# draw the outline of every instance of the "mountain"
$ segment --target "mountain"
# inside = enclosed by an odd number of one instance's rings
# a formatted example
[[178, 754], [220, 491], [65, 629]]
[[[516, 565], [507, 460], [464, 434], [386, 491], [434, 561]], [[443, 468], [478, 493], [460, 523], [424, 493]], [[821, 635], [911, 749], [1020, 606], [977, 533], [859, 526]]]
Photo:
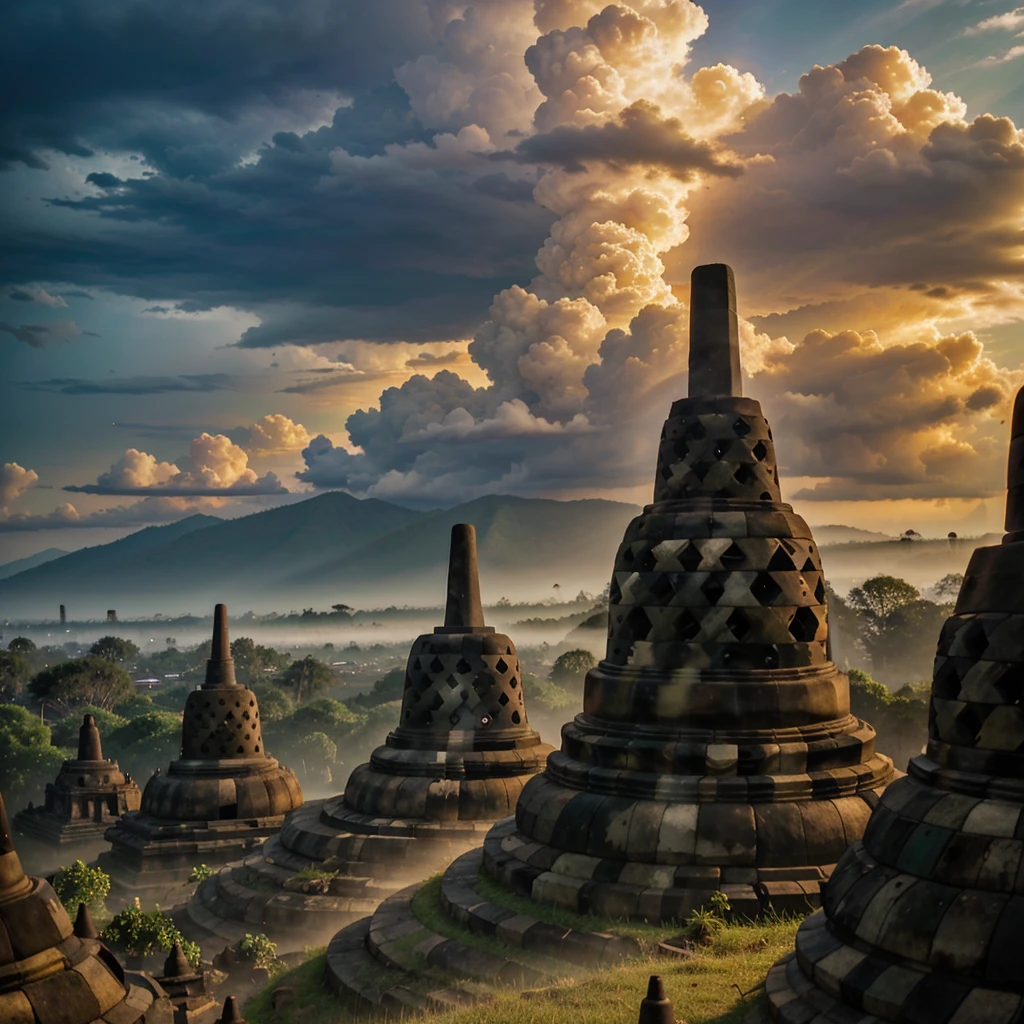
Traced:
[[0, 565], [0, 579], [4, 579], [58, 558], [68, 554], [67, 550], [56, 548], [48, 548], [32, 555]]
[[116, 608], [121, 617], [203, 610], [220, 600], [229, 603], [234, 611], [269, 611], [314, 606], [324, 609], [337, 601], [360, 606], [439, 604], [443, 596], [450, 527], [455, 522], [472, 522], [477, 527], [484, 599], [550, 596], [556, 583], [567, 596], [582, 588], [599, 592], [609, 580], [613, 557], [627, 522], [640, 510], [628, 504], [599, 500], [567, 502], [492, 495], [448, 510], [415, 511], [374, 499], [361, 500], [341, 492], [332, 492], [228, 521], [199, 515], [169, 526], [148, 528], [114, 543], [73, 553], [0, 582], [0, 614], [13, 619], [55, 614], [58, 603], [67, 603], [72, 619], [101, 618], [106, 608]]
[[812, 527], [812, 531], [819, 546], [823, 546], [861, 542], [875, 542], [892, 540], [892, 536], [884, 533], [844, 525], [836, 524]]

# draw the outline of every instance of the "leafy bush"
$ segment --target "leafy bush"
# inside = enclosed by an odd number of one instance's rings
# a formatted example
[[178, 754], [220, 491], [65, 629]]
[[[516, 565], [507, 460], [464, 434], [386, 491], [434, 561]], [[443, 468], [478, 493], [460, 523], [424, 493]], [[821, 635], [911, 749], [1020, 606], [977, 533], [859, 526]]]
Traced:
[[193, 867], [189, 877], [189, 881], [200, 882], [212, 877], [217, 873], [217, 869], [210, 867], [204, 863]]
[[554, 663], [550, 675], [552, 682], [562, 685], [569, 685], [575, 687], [581, 687], [586, 673], [597, 664], [597, 660], [590, 651], [583, 649], [575, 649], [566, 652], [559, 656]]
[[146, 693], [134, 693], [130, 697], [116, 705], [113, 710], [118, 715], [127, 720], [133, 719], [141, 715], [158, 710], [152, 696]]
[[197, 944], [186, 939], [168, 916], [157, 910], [147, 913], [142, 910], [138, 897], [134, 902], [116, 915], [102, 932], [102, 938], [118, 951], [129, 955], [146, 956], [161, 952], [168, 953], [176, 942], [180, 942], [187, 958], [194, 969], [199, 967], [201, 950]]
[[127, 770], [139, 780], [148, 778], [157, 767], [166, 768], [167, 764], [179, 756], [181, 740], [181, 715], [165, 711], [154, 711], [136, 717], [114, 731], [104, 742], [105, 753], [119, 761], [122, 770]]
[[359, 694], [351, 698], [351, 703], [363, 709], [370, 709], [395, 700], [401, 700], [404, 691], [405, 671], [404, 667], [395, 667], [387, 672], [382, 678], [377, 680], [371, 690], [365, 693]]
[[851, 712], [870, 723], [877, 732], [876, 749], [892, 758], [897, 768], [904, 771], [910, 758], [920, 753], [927, 739], [928, 705], [930, 694], [930, 682], [907, 684], [894, 693], [860, 669], [849, 669]]
[[289, 718], [295, 710], [295, 703], [291, 696], [274, 683], [261, 683], [252, 687], [258, 701], [261, 721], [265, 724], [281, 722]]
[[111, 879], [101, 868], [88, 866], [79, 858], [73, 864], [60, 868], [54, 876], [53, 889], [73, 918], [79, 903], [86, 903], [91, 908], [102, 908], [103, 903], [110, 891]]
[[558, 711], [569, 707], [577, 703], [577, 699], [564, 688], [548, 680], [540, 679], [531, 675], [524, 674], [522, 679], [523, 691], [529, 709], [536, 707], [549, 711]]
[[362, 722], [363, 716], [353, 711], [340, 701], [328, 698], [320, 698], [298, 708], [291, 716], [291, 725], [301, 732], [308, 733], [312, 728], [324, 733], [336, 741], [349, 734]]
[[277, 944], [271, 940], [263, 933], [252, 934], [247, 932], [237, 947], [255, 969], [265, 969], [273, 973], [284, 965], [277, 957]]
[[26, 708], [20, 705], [0, 704], [0, 787], [10, 807], [18, 807], [39, 792], [55, 777], [67, 754], [51, 744], [51, 730]]

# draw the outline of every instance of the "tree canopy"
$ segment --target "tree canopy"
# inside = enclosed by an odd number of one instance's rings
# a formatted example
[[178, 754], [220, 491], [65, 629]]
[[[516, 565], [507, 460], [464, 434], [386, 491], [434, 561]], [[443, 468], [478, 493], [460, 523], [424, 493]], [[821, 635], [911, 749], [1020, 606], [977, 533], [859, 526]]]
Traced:
[[8, 643], [8, 651], [18, 654], [26, 654], [31, 653], [37, 650], [37, 646], [31, 639], [23, 637], [15, 637]]
[[231, 655], [235, 663], [236, 678], [241, 684], [249, 686], [264, 679], [268, 673], [279, 671], [287, 666], [291, 655], [279, 652], [273, 648], [259, 645], [249, 637], [238, 637], [230, 645]]
[[58, 773], [66, 754], [52, 745], [50, 729], [24, 706], [0, 703], [0, 789], [13, 808], [23, 804], [30, 794], [40, 789]]
[[98, 657], [87, 657], [62, 663], [38, 673], [29, 684], [29, 691], [36, 702], [54, 705], [66, 714], [78, 706], [89, 704], [109, 710], [135, 695], [134, 685], [130, 676], [122, 667], [106, 659]]
[[903, 579], [887, 575], [879, 575], [865, 581], [861, 587], [854, 588], [850, 591], [848, 602], [854, 609], [870, 618], [882, 620], [898, 609], [920, 598], [920, 593], [918, 589]]
[[132, 641], [114, 636], [104, 636], [95, 641], [90, 648], [90, 654], [96, 657], [105, 659], [112, 662], [121, 663], [134, 660], [140, 652], [140, 648]]
[[587, 672], [597, 664], [597, 660], [590, 651], [583, 649], [576, 649], [565, 652], [559, 656], [554, 663], [550, 675], [552, 681], [561, 685], [581, 685]]
[[329, 666], [311, 655], [307, 656], [288, 665], [282, 674], [282, 684], [292, 690], [296, 704], [301, 706], [303, 699], [325, 691], [335, 682]]

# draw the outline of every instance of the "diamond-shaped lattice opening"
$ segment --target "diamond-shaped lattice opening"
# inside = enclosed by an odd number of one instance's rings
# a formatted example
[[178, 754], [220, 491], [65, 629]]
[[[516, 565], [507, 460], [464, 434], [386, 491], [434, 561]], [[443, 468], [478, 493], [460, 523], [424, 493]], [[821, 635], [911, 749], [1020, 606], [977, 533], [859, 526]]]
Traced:
[[[491, 688], [493, 680], [488, 676], [484, 675], [477, 676], [472, 685], [474, 690], [479, 697], [483, 697]], [[463, 699], [465, 699], [466, 695], [464, 690]]]
[[759, 440], [752, 449], [752, 453], [759, 462], [764, 460], [769, 452], [763, 440]]
[[739, 417], [733, 423], [732, 428], [735, 434], [739, 437], [743, 437], [750, 433], [751, 427], [747, 421]]
[[755, 475], [747, 464], [740, 464], [733, 475], [733, 479], [740, 485], [747, 485], [755, 479]]
[[961, 691], [961, 684], [959, 672], [954, 659], [937, 659], [933, 676], [932, 691], [934, 696], [945, 699], [957, 699]]
[[651, 547], [646, 547], [635, 555], [633, 570], [637, 572], [648, 572], [654, 569], [656, 562], [656, 558]]
[[814, 640], [818, 627], [818, 618], [810, 607], [802, 607], [797, 610], [789, 627], [789, 631], [796, 641], [806, 643]]
[[713, 450], [714, 457], [718, 460], [721, 460], [728, 452], [731, 446], [730, 442], [725, 440], [720, 440], [715, 443]]
[[455, 671], [460, 674], [465, 674], [471, 671], [472, 667], [463, 656], [459, 661], [455, 667]]
[[503, 658], [499, 658], [495, 666], [496, 671], [501, 674], [503, 674], [507, 671], [509, 667], [507, 663]]
[[634, 607], [627, 615], [624, 625], [634, 639], [644, 639], [650, 631], [652, 627], [651, 621], [642, 607]]
[[691, 541], [687, 546], [676, 558], [685, 571], [690, 572], [696, 571], [703, 560], [703, 554]]
[[436, 656], [431, 662], [429, 668], [431, 672], [435, 674], [439, 673], [443, 670], [444, 666], [443, 662]]
[[689, 445], [684, 438], [679, 438], [673, 443], [672, 450], [676, 458], [683, 461], [689, 454]]
[[680, 641], [687, 642], [692, 641], [699, 633], [701, 629], [701, 622], [696, 618], [687, 610], [683, 610], [680, 616], [676, 621], [675, 630], [676, 635]]
[[824, 604], [826, 597], [826, 589], [823, 580], [819, 579], [816, 587], [814, 593], [815, 598], [818, 604]]
[[513, 723], [517, 725], [521, 723], [521, 717], [518, 711], [513, 711], [511, 717]]
[[454, 674], [449, 674], [445, 680], [447, 684], [451, 689], [455, 689], [460, 685], [459, 680], [455, 678]]
[[421, 663], [418, 657], [414, 659], [412, 667], [418, 671], [422, 669]]
[[518, 685], [518, 680], [514, 675], [509, 681], [510, 688], [515, 689]]
[[683, 436], [688, 439], [695, 440], [699, 440], [705, 438], [707, 434], [706, 428], [699, 420], [695, 420], [687, 425], [683, 432]]
[[800, 572], [813, 572], [818, 570], [812, 558], [809, 557], [805, 560]]
[[773, 571], [795, 571], [796, 567], [794, 561], [781, 545], [774, 553], [769, 561], [767, 568]]
[[738, 607], [728, 617], [725, 624], [737, 641], [742, 642], [748, 637], [752, 630], [753, 624], [748, 614]]
[[692, 473], [702, 482], [713, 466], [705, 461], [701, 461], [694, 464], [691, 468]]
[[655, 579], [649, 589], [651, 594], [660, 602], [665, 602], [674, 595], [675, 589], [668, 574], [662, 573], [657, 573]]
[[781, 593], [781, 589], [774, 579], [766, 572], [759, 572], [750, 586], [751, 593], [762, 606], [770, 605]]
[[734, 542], [719, 556], [719, 561], [724, 568], [731, 570], [736, 570], [745, 564], [746, 560], [746, 555], [742, 548]]
[[508, 704], [510, 698], [507, 693], [502, 693], [498, 699], [498, 703], [503, 707]]
[[627, 565], [632, 565], [635, 556], [631, 546], [625, 546], [622, 551], [619, 557], [622, 564]]
[[430, 706], [430, 711], [438, 711], [444, 704], [444, 699], [440, 692], [436, 692]]
[[716, 575], [709, 575], [707, 580], [700, 587], [701, 591], [712, 605], [716, 604], [724, 593], [725, 589], [723, 584]]
[[449, 718], [449, 722], [453, 727], [457, 725], [459, 721], [460, 717], [458, 711], [455, 711], [450, 714]]
[[989, 641], [981, 622], [973, 621], [961, 629], [956, 636], [959, 643], [971, 658], [980, 658], [987, 648]]

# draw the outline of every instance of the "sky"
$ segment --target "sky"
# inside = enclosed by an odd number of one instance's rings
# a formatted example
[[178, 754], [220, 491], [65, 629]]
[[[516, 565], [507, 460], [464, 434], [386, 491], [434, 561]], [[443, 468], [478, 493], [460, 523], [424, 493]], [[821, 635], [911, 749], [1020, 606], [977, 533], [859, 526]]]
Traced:
[[1009, 407], [1024, 377], [1024, 98], [1024, 7], [995, 0], [913, 0], [832, 5], [804, 0], [626, 0], [611, 6], [589, 0], [177, 0], [38, 0], [11, 8], [0, 47], [0, 562], [52, 547], [77, 548], [198, 512], [233, 517], [336, 488], [420, 508], [449, 506], [489, 493], [649, 502], [658, 432], [672, 400], [686, 393], [688, 280], [694, 264], [728, 261], [736, 270], [746, 394], [761, 401], [776, 434], [785, 496], [812, 524], [843, 523], [889, 532], [978, 534], [1001, 527]]

